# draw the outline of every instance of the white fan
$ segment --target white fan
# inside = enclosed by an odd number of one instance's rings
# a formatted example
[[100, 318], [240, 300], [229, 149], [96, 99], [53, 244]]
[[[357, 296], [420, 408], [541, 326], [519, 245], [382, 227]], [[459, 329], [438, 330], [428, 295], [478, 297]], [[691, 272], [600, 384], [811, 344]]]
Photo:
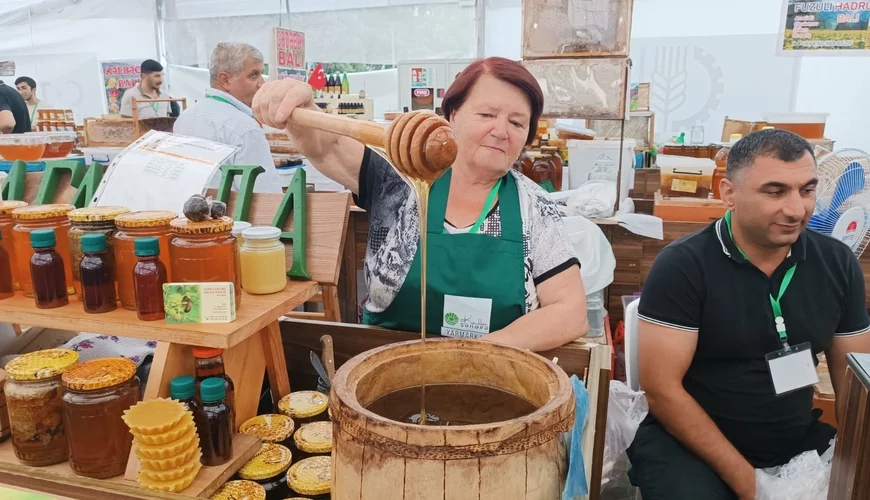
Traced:
[[825, 155], [818, 160], [818, 171], [819, 183], [817, 189], [817, 200], [814, 214], [807, 225], [812, 229], [835, 238], [850, 246], [856, 255], [860, 256], [870, 242], [870, 155], [858, 149], [845, 149]]

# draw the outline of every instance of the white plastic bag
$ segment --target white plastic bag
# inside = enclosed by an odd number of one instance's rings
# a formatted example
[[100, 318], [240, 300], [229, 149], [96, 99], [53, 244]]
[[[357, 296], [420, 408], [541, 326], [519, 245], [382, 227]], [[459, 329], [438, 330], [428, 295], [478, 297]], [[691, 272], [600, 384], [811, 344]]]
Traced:
[[834, 439], [829, 449], [820, 457], [816, 451], [805, 452], [792, 459], [788, 464], [778, 467], [763, 469], [756, 469], [756, 500], [823, 500], [827, 499], [834, 449]]
[[584, 217], [579, 216], [563, 217], [569, 240], [574, 248], [574, 253], [581, 265], [581, 274], [586, 295], [590, 295], [607, 287], [613, 280], [616, 261], [610, 244], [603, 232], [597, 225]]
[[634, 499], [637, 489], [630, 484], [627, 474], [631, 466], [627, 456], [626, 451], [633, 441], [640, 424], [645, 418], [648, 413], [648, 404], [644, 393], [633, 391], [620, 381], [611, 381], [607, 420], [607, 431], [605, 439], [604, 462], [603, 468], [601, 498], [605, 500], [621, 500]]
[[597, 219], [609, 217], [613, 215], [616, 201], [616, 183], [608, 180], [591, 180], [586, 182], [577, 188], [571, 191], [571, 195], [566, 202], [568, 215], [579, 215], [593, 219]]

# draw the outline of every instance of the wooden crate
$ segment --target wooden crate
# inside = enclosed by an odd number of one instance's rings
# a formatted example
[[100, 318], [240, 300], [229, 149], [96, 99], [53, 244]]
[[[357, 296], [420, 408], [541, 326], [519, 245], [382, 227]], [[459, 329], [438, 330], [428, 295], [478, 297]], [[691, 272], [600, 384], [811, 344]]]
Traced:
[[655, 195], [655, 201], [653, 215], [661, 218], [666, 221], [695, 222], [710, 222], [724, 216], [726, 209], [722, 201], [713, 199], [679, 198], [664, 198], [658, 190]]

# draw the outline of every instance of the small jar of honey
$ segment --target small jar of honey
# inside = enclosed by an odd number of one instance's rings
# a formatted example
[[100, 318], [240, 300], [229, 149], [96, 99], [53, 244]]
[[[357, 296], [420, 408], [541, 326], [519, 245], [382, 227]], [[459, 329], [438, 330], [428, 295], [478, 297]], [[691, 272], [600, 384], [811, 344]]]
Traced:
[[135, 254], [135, 240], [144, 237], [157, 237], [159, 245], [159, 259], [166, 268], [168, 282], [172, 282], [169, 245], [171, 239], [170, 222], [176, 218], [176, 213], [169, 211], [136, 211], [118, 215], [115, 219], [117, 231], [114, 235], [114, 251], [115, 273], [118, 284], [118, 293], [121, 304], [125, 309], [136, 310], [136, 299], [133, 272], [138, 260]]
[[39, 467], [65, 462], [69, 455], [69, 448], [66, 429], [64, 424], [61, 389], [61, 376], [78, 363], [79, 353], [66, 349], [50, 349], [25, 354], [9, 362], [5, 368], [8, 376], [5, 391], [14, 451], [20, 462], [25, 465]]
[[243, 480], [254, 481], [262, 486], [266, 494], [266, 500], [283, 500], [291, 494], [287, 482], [286, 472], [289, 468], [293, 457], [291, 451], [286, 447], [278, 444], [264, 443], [252, 459], [239, 469], [238, 476]]
[[234, 284], [236, 309], [240, 308], [241, 290], [236, 267], [237, 255], [236, 239], [232, 235], [233, 220], [227, 216], [216, 219], [211, 219], [200, 222], [194, 222], [184, 217], [175, 218], [170, 224], [173, 236], [170, 242], [171, 272], [173, 282], [229, 282]]
[[65, 277], [68, 290], [68, 294], [74, 294], [72, 268], [70, 257], [70, 247], [68, 235], [71, 225], [68, 215], [76, 207], [65, 204], [51, 204], [49, 205], [35, 205], [22, 207], [14, 209], [12, 214], [16, 223], [13, 229], [13, 241], [18, 277], [21, 289], [27, 297], [33, 297], [33, 285], [30, 273], [30, 262], [34, 251], [31, 245], [30, 234], [33, 230], [46, 229], [54, 229], [56, 241], [56, 251], [64, 262]]
[[0, 246], [8, 253], [11, 266], [12, 277], [15, 290], [19, 290], [20, 286], [17, 263], [14, 252], [13, 235], [12, 231], [15, 224], [12, 214], [13, 210], [26, 206], [27, 202], [10, 200], [11, 201], [0, 201]]
[[98, 233], [105, 235], [106, 239], [107, 252], [104, 258], [108, 267], [114, 270], [114, 260], [113, 237], [116, 231], [115, 219], [118, 215], [129, 212], [129, 208], [116, 206], [106, 206], [102, 207], [90, 207], [73, 210], [68, 214], [71, 224], [68, 234], [73, 278], [73, 286], [77, 295], [81, 298], [82, 290], [80, 271], [80, 264], [83, 257], [82, 246], [82, 237], [87, 234]]
[[[132, 361], [122, 358], [104, 358], [88, 361], [78, 365], [65, 372], [62, 377], [63, 389], [63, 414], [69, 442], [69, 460], [71, 469], [78, 475], [100, 479], [114, 477], [124, 473], [133, 438], [122, 418], [124, 413], [139, 401], [140, 382], [136, 374], [137, 365]], [[99, 428], [99, 438], [93, 432]]]
[[327, 414], [328, 398], [325, 394], [315, 391], [295, 391], [281, 398], [278, 403], [279, 412], [293, 419], [297, 426], [316, 421], [324, 421], [328, 418]]
[[283, 291], [287, 283], [286, 268], [286, 257], [284, 244], [280, 241], [281, 231], [278, 227], [254, 227], [246, 229], [242, 233], [244, 241], [240, 250], [239, 260], [241, 264], [241, 277], [243, 290], [251, 294], [271, 294]]

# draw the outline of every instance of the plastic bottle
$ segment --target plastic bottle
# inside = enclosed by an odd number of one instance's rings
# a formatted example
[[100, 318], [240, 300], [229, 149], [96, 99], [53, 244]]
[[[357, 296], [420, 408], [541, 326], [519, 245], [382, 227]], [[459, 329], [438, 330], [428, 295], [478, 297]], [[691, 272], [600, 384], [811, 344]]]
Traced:
[[714, 199], [721, 199], [720, 194], [720, 186], [721, 180], [725, 178], [727, 169], [727, 160], [730, 149], [734, 144], [742, 138], [742, 134], [731, 134], [729, 143], [719, 150], [714, 159], [716, 167], [713, 175], [712, 184], [712, 195]]
[[104, 233], [89, 233], [82, 236], [81, 245], [83, 256], [80, 263], [80, 272], [82, 291], [82, 303], [86, 313], [103, 313], [115, 310], [117, 306], [116, 288], [113, 269], [111, 263], [107, 258], [107, 239]]
[[223, 380], [213, 377], [205, 380], [200, 384], [200, 399], [202, 406], [202, 413], [199, 422], [195, 421], [200, 437], [200, 445], [202, 449], [202, 465], [213, 466], [224, 464], [232, 458], [233, 453], [232, 446], [233, 432], [232, 413], [225, 400], [226, 394]]
[[164, 319], [165, 315], [163, 297], [163, 286], [167, 281], [167, 274], [165, 266], [159, 259], [160, 250], [159, 241], [155, 236], [135, 239], [135, 254], [138, 260], [133, 271], [134, 288], [135, 292], [137, 315], [140, 320], [149, 321]]
[[30, 269], [36, 307], [42, 309], [50, 309], [64, 306], [68, 304], [67, 286], [65, 274], [64, 261], [55, 249], [56, 243], [55, 233], [53, 229], [33, 230], [30, 234], [31, 245], [34, 251], [30, 261]]

